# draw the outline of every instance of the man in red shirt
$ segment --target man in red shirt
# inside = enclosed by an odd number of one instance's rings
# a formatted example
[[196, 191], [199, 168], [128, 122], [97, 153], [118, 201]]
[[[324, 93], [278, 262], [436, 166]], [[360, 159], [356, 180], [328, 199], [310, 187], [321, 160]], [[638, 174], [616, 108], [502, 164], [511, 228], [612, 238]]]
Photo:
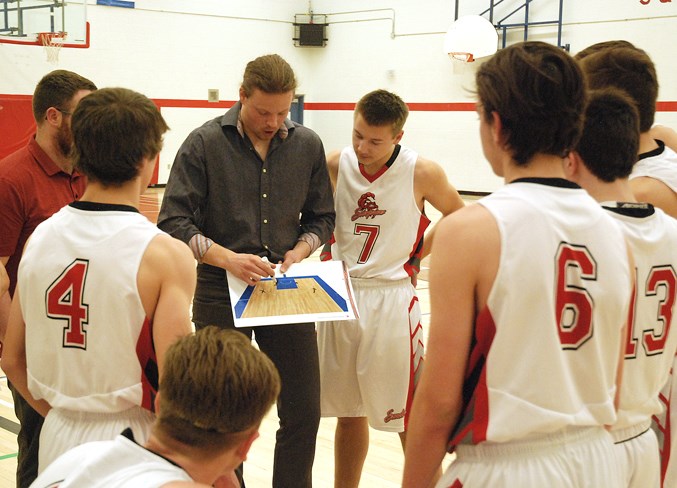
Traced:
[[[69, 203], [79, 198], [84, 191], [86, 183], [85, 178], [74, 171], [70, 155], [72, 143], [71, 116], [81, 98], [97, 89], [93, 82], [73, 72], [62, 70], [55, 70], [44, 76], [37, 85], [33, 97], [33, 111], [37, 127], [35, 135], [26, 146], [9, 155], [0, 162], [0, 261], [6, 268], [9, 279], [9, 291], [0, 295], [0, 341], [4, 340], [10, 301], [15, 289], [18, 266], [25, 243], [38, 224]], [[36, 412], [12, 389], [17, 417], [21, 424], [18, 440], [17, 488], [28, 487], [37, 475], [38, 440], [43, 418]]]

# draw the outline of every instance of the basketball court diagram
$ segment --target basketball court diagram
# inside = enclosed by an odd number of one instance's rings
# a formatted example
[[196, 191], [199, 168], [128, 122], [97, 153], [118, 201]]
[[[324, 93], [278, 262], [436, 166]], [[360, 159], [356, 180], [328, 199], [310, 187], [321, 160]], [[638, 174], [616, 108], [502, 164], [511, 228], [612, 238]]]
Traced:
[[294, 264], [283, 275], [277, 268], [275, 277], [262, 279], [255, 285], [249, 285], [229, 274], [228, 279], [233, 317], [236, 327], [245, 327], [319, 321], [355, 320], [358, 316], [352, 288], [347, 271], [342, 261], [328, 261], [326, 262], [307, 262]]

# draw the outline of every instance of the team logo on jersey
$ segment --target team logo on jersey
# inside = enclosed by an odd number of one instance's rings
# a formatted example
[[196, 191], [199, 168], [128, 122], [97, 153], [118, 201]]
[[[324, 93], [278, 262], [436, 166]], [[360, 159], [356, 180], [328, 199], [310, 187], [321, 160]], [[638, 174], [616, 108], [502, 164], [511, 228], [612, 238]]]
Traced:
[[382, 215], [386, 213], [386, 210], [380, 210], [377, 203], [375, 201], [375, 195], [371, 192], [366, 192], [358, 200], [357, 205], [358, 205], [354, 212], [354, 214], [351, 218], [352, 222], [362, 217], [365, 218], [373, 218], [378, 215]]
[[384, 418], [384, 422], [387, 423], [394, 420], [400, 419], [405, 417], [406, 411], [405, 409], [402, 409], [402, 411], [398, 413], [394, 413], [394, 409], [390, 409], [386, 412], [386, 416]]

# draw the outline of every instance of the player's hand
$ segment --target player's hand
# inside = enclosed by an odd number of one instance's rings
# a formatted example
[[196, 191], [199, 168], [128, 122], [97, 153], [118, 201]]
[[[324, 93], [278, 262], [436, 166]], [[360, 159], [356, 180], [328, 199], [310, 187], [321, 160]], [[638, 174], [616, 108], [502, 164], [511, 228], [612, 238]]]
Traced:
[[256, 255], [240, 253], [234, 253], [229, 257], [227, 270], [241, 280], [248, 284], [255, 284], [263, 277], [273, 277], [276, 265]]

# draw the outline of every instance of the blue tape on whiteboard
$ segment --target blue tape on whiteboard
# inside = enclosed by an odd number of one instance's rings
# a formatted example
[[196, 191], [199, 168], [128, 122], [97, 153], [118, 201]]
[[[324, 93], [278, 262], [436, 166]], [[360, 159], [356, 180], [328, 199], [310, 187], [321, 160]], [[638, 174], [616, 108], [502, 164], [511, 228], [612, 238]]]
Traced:
[[97, 5], [111, 6], [116, 7], [131, 8], [135, 8], [135, 1], [117, 0], [97, 0]]

